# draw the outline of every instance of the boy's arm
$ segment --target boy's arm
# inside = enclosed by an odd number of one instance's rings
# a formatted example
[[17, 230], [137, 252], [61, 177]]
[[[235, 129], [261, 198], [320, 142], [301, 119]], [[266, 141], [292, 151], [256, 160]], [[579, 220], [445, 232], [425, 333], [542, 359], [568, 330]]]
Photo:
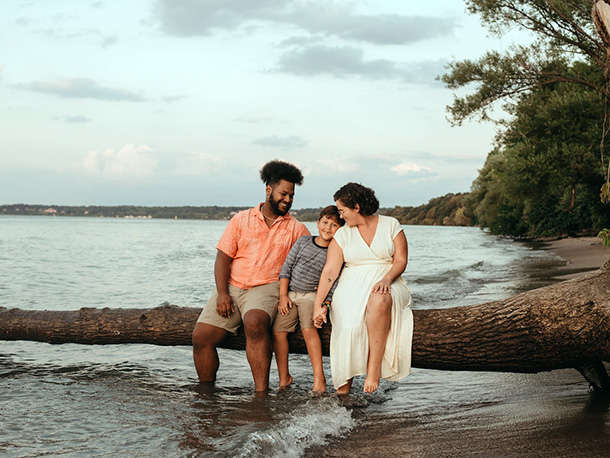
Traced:
[[289, 312], [289, 308], [292, 308], [292, 303], [288, 296], [289, 282], [290, 280], [286, 278], [280, 278], [279, 283], [279, 299], [278, 312], [282, 315], [288, 315]]
[[341, 270], [344, 261], [342, 249], [335, 240], [332, 240], [328, 248], [326, 263], [322, 272], [319, 283], [314, 304], [314, 324], [317, 328], [321, 328], [323, 324], [327, 322], [327, 307], [322, 305], [333, 284], [337, 278]]
[[297, 255], [300, 250], [301, 243], [300, 240], [299, 238], [291, 248], [282, 266], [279, 277], [280, 279], [284, 278], [289, 280], [291, 277], [292, 270], [297, 259]]
[[292, 303], [288, 297], [289, 284], [293, 268], [295, 264], [302, 245], [301, 237], [299, 238], [291, 248], [282, 266], [279, 277], [280, 285], [278, 311], [281, 315], [288, 315], [289, 310], [292, 306]]

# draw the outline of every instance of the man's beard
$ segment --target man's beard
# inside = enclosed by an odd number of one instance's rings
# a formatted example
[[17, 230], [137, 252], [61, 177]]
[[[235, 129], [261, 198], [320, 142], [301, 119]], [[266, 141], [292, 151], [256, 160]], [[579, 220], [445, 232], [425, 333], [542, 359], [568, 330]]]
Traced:
[[283, 216], [287, 214], [291, 206], [290, 204], [286, 204], [286, 210], [281, 210], [279, 206], [279, 202], [275, 200], [274, 199], [272, 193], [269, 197], [269, 204], [275, 214], [279, 216]]

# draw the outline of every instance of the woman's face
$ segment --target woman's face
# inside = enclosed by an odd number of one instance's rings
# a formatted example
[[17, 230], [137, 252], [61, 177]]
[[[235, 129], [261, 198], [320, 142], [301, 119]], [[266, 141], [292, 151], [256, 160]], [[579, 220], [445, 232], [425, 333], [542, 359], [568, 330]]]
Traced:
[[347, 207], [338, 199], [335, 203], [341, 218], [345, 221], [346, 225], [351, 226], [356, 225], [359, 214], [358, 209], [357, 203], [355, 209], [351, 209]]

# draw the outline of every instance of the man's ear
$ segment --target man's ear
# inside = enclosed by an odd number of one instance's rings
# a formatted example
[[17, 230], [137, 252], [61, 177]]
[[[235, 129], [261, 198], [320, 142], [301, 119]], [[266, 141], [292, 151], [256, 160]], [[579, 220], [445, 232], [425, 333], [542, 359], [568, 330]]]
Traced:
[[271, 185], [267, 185], [266, 188], [266, 196], [269, 197], [272, 193], [273, 189]]
[[356, 203], [353, 210], [358, 213], [360, 213], [360, 207], [358, 203]]

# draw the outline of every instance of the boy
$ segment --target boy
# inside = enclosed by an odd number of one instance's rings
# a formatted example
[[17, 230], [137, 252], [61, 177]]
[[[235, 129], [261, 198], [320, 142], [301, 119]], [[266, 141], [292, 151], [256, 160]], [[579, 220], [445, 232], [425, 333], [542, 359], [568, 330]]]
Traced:
[[[317, 224], [318, 236], [303, 236], [299, 238], [291, 249], [283, 265], [279, 276], [280, 286], [280, 296], [277, 315], [273, 325], [274, 339], [274, 348], [280, 381], [280, 388], [284, 388], [292, 383], [292, 377], [289, 372], [288, 365], [289, 344], [287, 336], [289, 332], [294, 332], [299, 321], [313, 369], [314, 377], [313, 392], [324, 392], [326, 388], [326, 380], [323, 371], [321, 341], [312, 319], [313, 315], [313, 306], [321, 273], [326, 261], [327, 248], [336, 232], [344, 223], [335, 205], [331, 205], [322, 209]], [[326, 300], [331, 297], [334, 290], [334, 284]]]

